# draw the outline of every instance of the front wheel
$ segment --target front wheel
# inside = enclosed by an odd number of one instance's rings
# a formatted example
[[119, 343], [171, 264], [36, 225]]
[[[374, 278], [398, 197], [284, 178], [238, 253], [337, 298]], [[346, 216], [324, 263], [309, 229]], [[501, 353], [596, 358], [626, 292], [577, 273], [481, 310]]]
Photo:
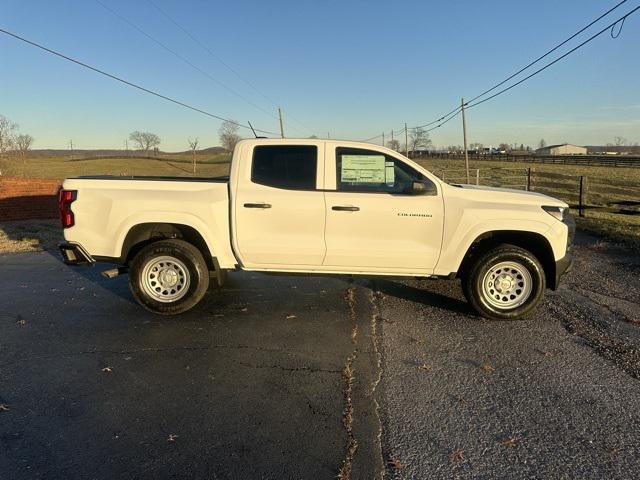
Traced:
[[134, 258], [130, 265], [129, 276], [130, 289], [136, 300], [145, 308], [155, 313], [165, 315], [173, 315], [185, 312], [197, 304], [203, 297], [207, 290], [209, 283], [209, 272], [205, 261], [200, 251], [189, 243], [182, 240], [173, 239], [157, 241], [143, 248]]
[[462, 287], [466, 298], [476, 311], [486, 318], [497, 320], [513, 320], [522, 318], [532, 311], [542, 298], [546, 286], [544, 270], [536, 257], [527, 250], [511, 245], [500, 245], [479, 256], [473, 263], [462, 280]]

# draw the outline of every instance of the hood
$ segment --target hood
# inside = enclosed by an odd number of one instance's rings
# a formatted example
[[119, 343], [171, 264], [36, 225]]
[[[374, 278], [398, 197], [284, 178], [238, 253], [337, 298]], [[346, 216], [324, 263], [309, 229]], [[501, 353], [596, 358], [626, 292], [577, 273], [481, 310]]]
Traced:
[[551, 206], [568, 207], [567, 203], [558, 199], [541, 193], [521, 190], [517, 189], [504, 188], [465, 184], [450, 184], [450, 186], [455, 188], [464, 196], [468, 196], [468, 198], [477, 198], [481, 197], [488, 200], [491, 199], [495, 200], [499, 199], [506, 202], [512, 202], [528, 204], [546, 205]]

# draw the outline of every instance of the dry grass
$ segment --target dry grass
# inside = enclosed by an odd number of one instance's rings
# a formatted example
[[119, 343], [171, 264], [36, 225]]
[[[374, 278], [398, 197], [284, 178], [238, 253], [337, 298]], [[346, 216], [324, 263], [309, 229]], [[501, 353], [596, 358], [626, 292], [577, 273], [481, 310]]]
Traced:
[[0, 222], [0, 253], [12, 253], [35, 252], [46, 250], [56, 250], [58, 242], [62, 241], [62, 230], [58, 220], [21, 220], [19, 221], [6, 221]]
[[[640, 168], [563, 165], [507, 162], [476, 160], [470, 162], [470, 167], [474, 169], [479, 168], [481, 177], [490, 177], [479, 183], [502, 186], [512, 183], [525, 184], [525, 169], [530, 167], [536, 170], [536, 191], [564, 200], [573, 205], [577, 203], [578, 188], [578, 176], [583, 175], [589, 177], [589, 186], [588, 203], [596, 205], [603, 204], [609, 201], [640, 201], [640, 189], [635, 185], [640, 185]], [[572, 212], [576, 219], [579, 228], [600, 235], [618, 243], [622, 243], [635, 249], [640, 249], [640, 214], [631, 212], [627, 214], [602, 211], [595, 208], [586, 210], [585, 217], [577, 217], [578, 211]], [[450, 171], [447, 177], [459, 182], [464, 181], [464, 160], [417, 159], [418, 163], [439, 176], [443, 170]], [[573, 175], [575, 179], [561, 179], [566, 175]], [[475, 171], [472, 171], [472, 182], [475, 182]], [[520, 175], [520, 178], [508, 178], [513, 175]]]
[[[470, 168], [483, 170], [488, 169], [525, 169], [530, 167], [537, 172], [546, 173], [557, 173], [567, 175], [585, 175], [595, 179], [600, 179], [608, 181], [615, 180], [628, 180], [640, 182], [640, 168], [624, 167], [585, 166], [573, 165], [547, 164], [523, 162], [504, 162], [493, 160], [470, 160]], [[442, 170], [459, 169], [461, 176], [464, 169], [464, 160], [460, 159], [421, 159], [417, 158], [416, 161], [429, 170], [436, 174]]]
[[159, 158], [118, 157], [100, 158], [71, 158], [67, 156], [56, 156], [52, 157], [36, 156], [28, 158], [26, 162], [18, 161], [4, 161], [2, 167], [2, 174], [6, 176], [16, 176], [34, 178], [65, 178], [82, 175], [144, 175], [167, 176], [217, 176], [229, 174], [229, 154], [201, 154], [197, 159], [196, 173], [194, 175], [190, 156], [176, 154], [171, 156], [162, 154]]
[[[63, 178], [80, 175], [99, 174], [124, 175], [193, 176], [190, 154], [162, 154], [156, 159], [123, 157], [77, 159], [63, 156], [51, 157], [34, 156], [25, 162], [17, 161], [6, 162], [2, 169], [4, 175], [47, 178]], [[612, 193], [616, 198], [640, 200], [640, 193], [633, 188], [625, 187], [625, 182], [640, 182], [640, 168], [538, 164], [477, 160], [471, 160], [471, 168], [481, 168], [481, 176], [492, 176], [490, 183], [499, 184], [513, 182], [524, 183], [524, 168], [531, 167], [542, 174], [587, 175], [592, 185], [591, 189], [597, 191], [596, 183], [611, 185]], [[37, 251], [51, 246], [50, 238], [60, 239], [58, 228], [52, 227], [56, 222], [44, 221], [0, 222], [0, 252]], [[587, 211], [585, 218], [578, 219], [578, 227], [640, 249], [640, 215], [626, 215], [592, 210]], [[196, 176], [215, 176], [226, 175], [229, 171], [229, 154], [199, 154]], [[464, 160], [417, 159], [418, 163], [436, 174], [444, 170], [457, 170], [456, 175], [463, 175]], [[567, 185], [568, 191], [541, 184], [540, 191], [568, 200], [567, 195], [574, 195], [575, 185]], [[513, 175], [513, 168], [522, 171], [522, 179], [511, 180], [501, 179], [499, 175]], [[596, 199], [597, 193], [591, 197]]]

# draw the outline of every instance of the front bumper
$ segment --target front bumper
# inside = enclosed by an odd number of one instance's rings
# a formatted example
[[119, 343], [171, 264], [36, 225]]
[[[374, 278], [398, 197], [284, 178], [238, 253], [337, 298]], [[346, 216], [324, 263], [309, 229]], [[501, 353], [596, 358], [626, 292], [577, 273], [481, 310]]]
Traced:
[[91, 256], [80, 244], [72, 242], [63, 242], [59, 244], [59, 249], [62, 255], [65, 264], [72, 265], [95, 265], [95, 260]]
[[566, 273], [570, 271], [573, 263], [573, 259], [571, 254], [567, 253], [564, 257], [560, 259], [555, 262], [555, 281], [553, 286], [553, 290], [555, 290], [559, 287], [561, 277]]
[[561, 277], [566, 273], [570, 271], [573, 263], [573, 259], [570, 252], [575, 236], [576, 226], [574, 218], [570, 214], [566, 213], [563, 222], [567, 227], [568, 230], [567, 235], [567, 243], [565, 256], [555, 262], [555, 278], [554, 284], [552, 287], [555, 291], [559, 286]]

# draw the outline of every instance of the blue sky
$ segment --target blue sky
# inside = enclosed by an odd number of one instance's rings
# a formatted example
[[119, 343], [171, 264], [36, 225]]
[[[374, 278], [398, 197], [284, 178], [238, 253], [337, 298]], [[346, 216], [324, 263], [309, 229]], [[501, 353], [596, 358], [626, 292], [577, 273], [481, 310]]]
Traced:
[[[1, 27], [194, 106], [271, 131], [278, 131], [276, 106], [283, 106], [287, 136], [329, 135], [333, 138], [364, 139], [385, 131], [428, 122], [455, 107], [461, 96], [472, 97], [517, 70], [617, 3], [609, 0], [471, 1], [258, 1], [152, 0], [259, 90], [254, 90], [166, 19], [146, 0], [101, 0], [106, 4], [247, 100], [243, 100], [166, 51], [92, 0], [2, 0]], [[21, 130], [36, 137], [35, 148], [65, 147], [71, 138], [78, 147], [120, 147], [132, 130], [151, 130], [161, 136], [163, 150], [186, 150], [188, 137], [198, 136], [202, 146], [217, 145], [220, 122], [137, 91], [0, 34], [0, 113], [20, 124]], [[555, 66], [508, 93], [468, 112], [469, 141], [487, 145], [501, 142], [535, 144], [543, 137], [549, 143], [605, 144], [618, 135], [640, 142], [640, 11], [628, 19], [618, 40], [605, 34]], [[459, 118], [430, 133], [435, 145], [462, 144]], [[600, 28], [640, 4], [640, 0], [630, 0], [599, 24]]]

